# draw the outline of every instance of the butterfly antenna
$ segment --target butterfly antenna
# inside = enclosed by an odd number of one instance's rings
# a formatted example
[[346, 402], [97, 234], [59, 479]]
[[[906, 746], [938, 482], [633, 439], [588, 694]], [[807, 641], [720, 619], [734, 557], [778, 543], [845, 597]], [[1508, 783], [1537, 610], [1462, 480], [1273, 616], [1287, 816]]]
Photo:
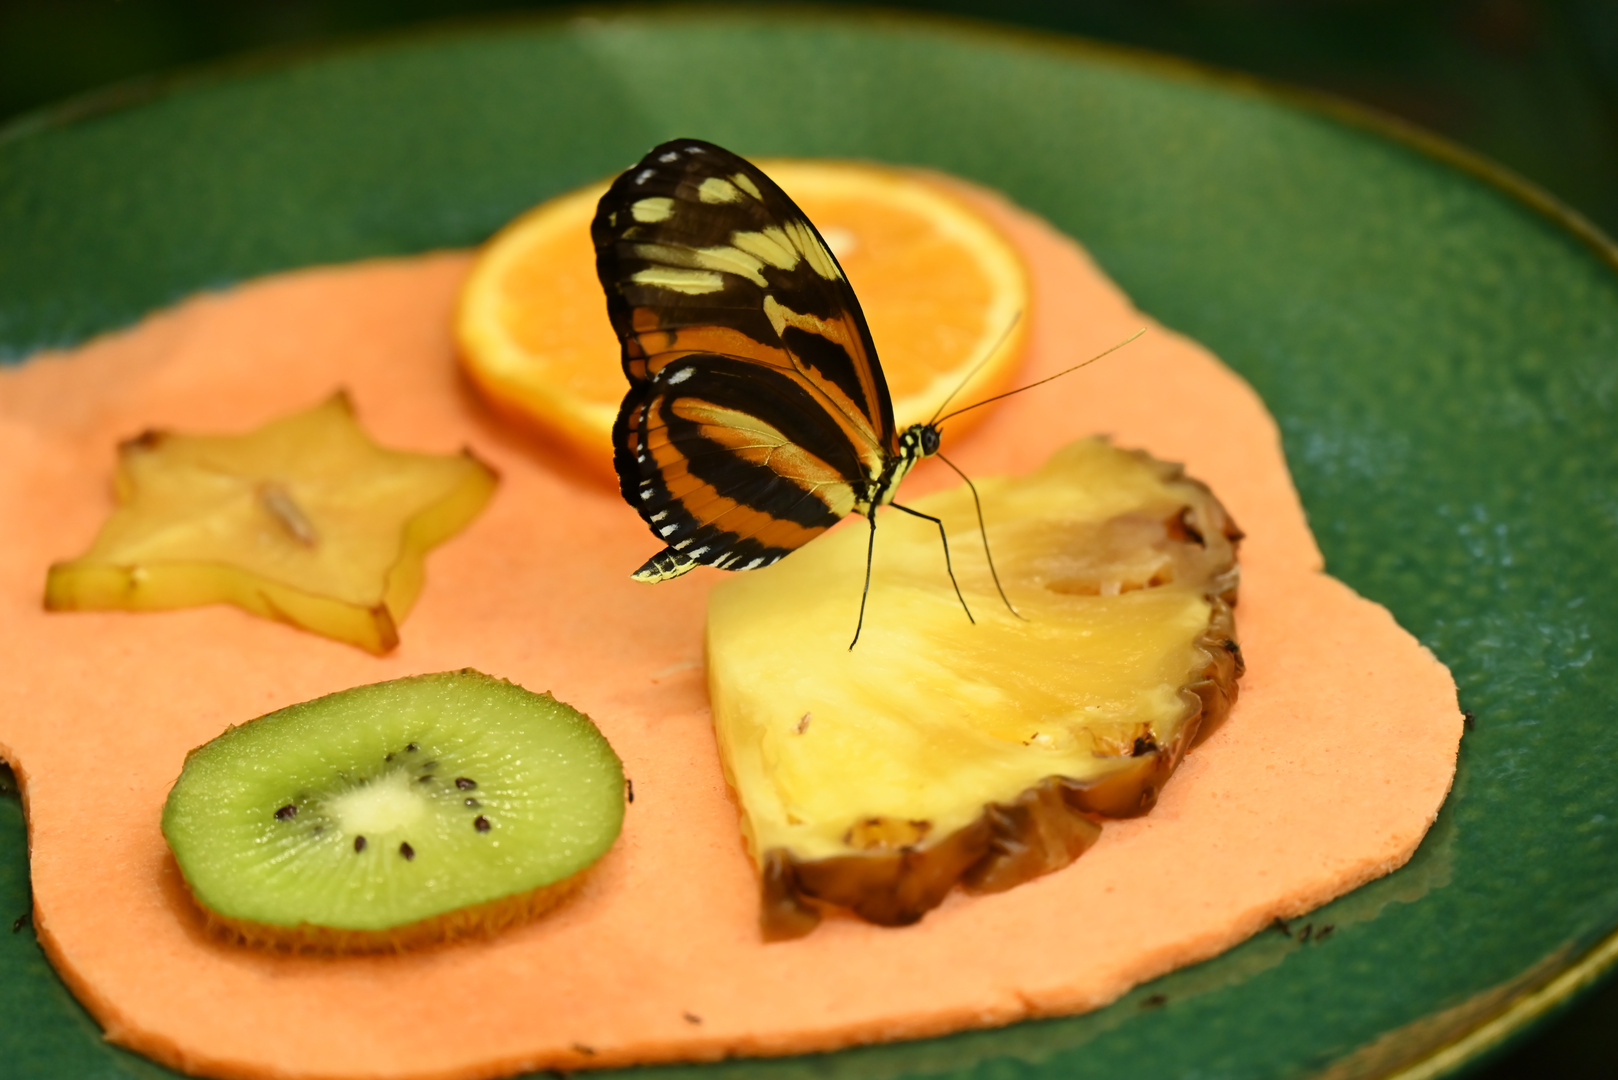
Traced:
[[1009, 611], [1020, 620], [1027, 621], [1009, 599], [1003, 588], [993, 561], [987, 536], [985, 521], [978, 492], [972, 480], [946, 457], [941, 454], [935, 455], [961, 477], [968, 487], [974, 501], [987, 562], [998, 592]]
[[1145, 333], [1147, 329], [1143, 327], [1129, 337], [1085, 361], [1024, 386], [992, 396], [933, 420], [932, 424], [937, 425], [966, 412], [1044, 384], [1083, 368], [1128, 345]]
[[972, 368], [956, 387], [941, 403], [928, 423], [929, 427], [937, 422], [938, 416], [954, 397], [958, 395], [994, 356], [998, 352], [1020, 320], [1022, 314], [1020, 310], [1015, 313], [997, 341]]

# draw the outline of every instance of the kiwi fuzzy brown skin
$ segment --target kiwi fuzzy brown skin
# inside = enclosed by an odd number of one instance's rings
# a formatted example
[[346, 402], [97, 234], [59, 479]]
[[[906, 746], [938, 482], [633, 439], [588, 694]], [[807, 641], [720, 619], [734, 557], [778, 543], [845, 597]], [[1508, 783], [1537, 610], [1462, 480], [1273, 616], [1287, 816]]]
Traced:
[[[1236, 553], [1243, 534], [1206, 484], [1186, 476], [1182, 467], [1134, 452], [1186, 498], [1186, 510], [1164, 525], [1176, 566], [1198, 574], [1210, 605], [1209, 620], [1195, 645], [1207, 660], [1178, 691], [1186, 709], [1172, 739], [1158, 740], [1156, 731], [1146, 731], [1112, 772], [1085, 782], [1051, 775], [1009, 801], [987, 804], [975, 820], [943, 837], [925, 837], [925, 822], [909, 823], [916, 842], [887, 845], [887, 849], [808, 860], [797, 859], [786, 849], [767, 850], [761, 860], [761, 930], [766, 940], [785, 940], [809, 934], [827, 913], [841, 909], [880, 926], [905, 926], [917, 922], [957, 885], [972, 893], [997, 893], [1069, 865], [1100, 838], [1102, 820], [1143, 816], [1154, 807], [1161, 790], [1189, 751], [1225, 722], [1238, 694], [1238, 682], [1245, 669], [1235, 631], [1233, 610], [1240, 585]], [[867, 822], [878, 831], [883, 822]]]
[[297, 953], [353, 954], [403, 952], [470, 939], [488, 938], [545, 914], [571, 896], [588, 877], [593, 866], [562, 881], [525, 892], [458, 909], [384, 931], [347, 929], [304, 923], [286, 927], [232, 918], [219, 914], [188, 894], [204, 919], [209, 933], [220, 940], [252, 947], [282, 949]]
[[191, 752], [164, 808], [163, 830], [182, 880], [211, 934], [236, 943], [304, 952], [349, 953], [399, 951], [470, 937], [486, 937], [545, 913], [578, 888], [619, 833], [625, 803], [621, 762], [589, 719], [556, 699], [468, 669], [357, 687], [285, 708], [236, 727]]

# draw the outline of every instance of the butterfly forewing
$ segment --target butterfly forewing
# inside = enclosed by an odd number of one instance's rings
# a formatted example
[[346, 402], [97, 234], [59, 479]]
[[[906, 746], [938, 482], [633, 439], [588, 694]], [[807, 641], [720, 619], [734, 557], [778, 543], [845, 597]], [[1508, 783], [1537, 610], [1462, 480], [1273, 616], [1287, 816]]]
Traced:
[[738, 570], [774, 562], [855, 509], [897, 449], [891, 403], [858, 302], [827, 246], [791, 200], [759, 170], [727, 150], [695, 140], [677, 140], [656, 148], [615, 182], [603, 198], [592, 226], [599, 273], [631, 386], [614, 429], [615, 463], [624, 495], [669, 547], [636, 575], [655, 579], [680, 573], [699, 562]]

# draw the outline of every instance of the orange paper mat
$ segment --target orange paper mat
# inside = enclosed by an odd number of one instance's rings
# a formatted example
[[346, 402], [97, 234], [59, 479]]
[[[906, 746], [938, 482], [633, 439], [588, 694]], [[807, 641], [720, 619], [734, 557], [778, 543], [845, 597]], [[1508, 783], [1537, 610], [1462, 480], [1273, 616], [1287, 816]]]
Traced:
[[[1212, 486], [1247, 533], [1237, 626], [1249, 667], [1232, 718], [1188, 759], [1148, 818], [1106, 825], [1100, 842], [1068, 869], [1000, 895], [952, 898], [914, 927], [890, 930], [833, 918], [805, 939], [764, 945], [757, 930], [757, 888], [710, 732], [701, 653], [704, 598], [718, 571], [649, 588], [628, 576], [659, 545], [615, 491], [496, 425], [456, 376], [448, 325], [468, 256], [451, 254], [292, 273], [194, 299], [126, 331], [0, 374], [0, 519], [11, 524], [0, 554], [0, 751], [25, 784], [38, 932], [56, 967], [115, 1041], [180, 1069], [230, 1077], [477, 1078], [527, 1070], [809, 1051], [1096, 1008], [1150, 977], [1223, 951], [1281, 916], [1297, 915], [1406, 861], [1449, 788], [1462, 724], [1450, 675], [1381, 609], [1325, 575], [1281, 456], [1276, 428], [1252, 390], [1199, 346], [1144, 319], [1072, 243], [1025, 215], [991, 202], [1030, 260], [1036, 290], [1026, 380], [1057, 371], [1150, 326], [1140, 341], [1082, 372], [1013, 399], [947, 452], [974, 477], [1030, 469], [1063, 442], [1097, 432], [1178, 462]], [[258, 952], [207, 938], [159, 833], [159, 811], [187, 751], [236, 722], [346, 686], [465, 665], [555, 694], [593, 716], [624, 760], [636, 792], [621, 839], [576, 897], [548, 917], [490, 940], [396, 956], [325, 958]], [[495, 499], [467, 531], [429, 556], [426, 588], [385, 659], [225, 607], [150, 615], [42, 612], [47, 565], [84, 550], [109, 508], [114, 442], [152, 426], [235, 433], [318, 401], [340, 386], [351, 391], [362, 424], [387, 446], [443, 452], [469, 445], [503, 474]], [[947, 469], [924, 463], [904, 488], [910, 496], [949, 483]]]

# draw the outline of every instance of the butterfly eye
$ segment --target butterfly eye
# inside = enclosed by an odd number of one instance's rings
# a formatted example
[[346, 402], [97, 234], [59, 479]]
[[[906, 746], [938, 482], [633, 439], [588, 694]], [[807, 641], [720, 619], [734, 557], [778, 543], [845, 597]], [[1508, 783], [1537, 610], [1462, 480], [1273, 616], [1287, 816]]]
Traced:
[[941, 434], [938, 428], [928, 425], [921, 429], [920, 437], [921, 451], [924, 456], [930, 456], [937, 453], [940, 447], [941, 439]]

